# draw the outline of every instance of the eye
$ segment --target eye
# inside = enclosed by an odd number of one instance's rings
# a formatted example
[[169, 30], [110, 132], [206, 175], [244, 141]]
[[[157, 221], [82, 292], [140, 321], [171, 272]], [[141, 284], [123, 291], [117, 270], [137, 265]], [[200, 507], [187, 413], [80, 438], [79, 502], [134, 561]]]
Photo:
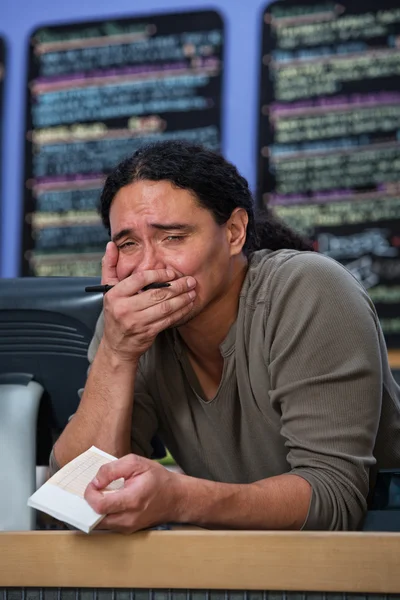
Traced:
[[170, 235], [171, 236], [167, 236], [166, 240], [170, 242], [176, 241], [180, 241], [184, 239], [184, 236], [180, 236]]
[[135, 245], [135, 242], [129, 241], [123, 243], [118, 246], [118, 250], [119, 248], [120, 250], [128, 248]]

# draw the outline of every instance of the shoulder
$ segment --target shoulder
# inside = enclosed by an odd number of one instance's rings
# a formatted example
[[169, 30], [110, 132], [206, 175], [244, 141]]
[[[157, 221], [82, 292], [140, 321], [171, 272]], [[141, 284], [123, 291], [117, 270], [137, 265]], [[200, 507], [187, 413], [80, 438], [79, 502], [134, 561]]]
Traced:
[[248, 303], [257, 304], [290, 289], [291, 293], [306, 291], [308, 295], [321, 293], [325, 294], [329, 291], [333, 292], [339, 288], [353, 294], [368, 297], [363, 287], [357, 280], [344, 266], [332, 259], [316, 252], [289, 250], [280, 250], [275, 252], [265, 251], [255, 252], [251, 259], [245, 285], [241, 294], [247, 297]]
[[300, 269], [303, 272], [318, 272], [322, 270], [326, 272], [340, 272], [345, 273], [351, 277], [356, 282], [355, 278], [349, 273], [345, 267], [333, 259], [317, 252], [284, 249], [272, 252], [267, 250], [262, 250], [254, 253], [250, 259], [249, 268], [249, 275], [252, 280], [258, 277], [268, 275], [272, 275], [287, 273], [296, 272]]

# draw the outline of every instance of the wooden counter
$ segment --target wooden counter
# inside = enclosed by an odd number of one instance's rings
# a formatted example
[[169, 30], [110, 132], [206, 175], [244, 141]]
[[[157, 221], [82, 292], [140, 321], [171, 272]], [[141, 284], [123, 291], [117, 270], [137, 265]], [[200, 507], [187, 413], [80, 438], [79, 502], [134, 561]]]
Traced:
[[178, 529], [170, 531], [149, 531], [127, 536], [97, 532], [88, 536], [79, 532], [0, 532], [0, 588], [16, 587], [25, 588], [122, 588], [240, 590], [269, 590], [373, 593], [384, 594], [400, 592], [400, 533], [354, 533], [214, 531], [194, 529]]

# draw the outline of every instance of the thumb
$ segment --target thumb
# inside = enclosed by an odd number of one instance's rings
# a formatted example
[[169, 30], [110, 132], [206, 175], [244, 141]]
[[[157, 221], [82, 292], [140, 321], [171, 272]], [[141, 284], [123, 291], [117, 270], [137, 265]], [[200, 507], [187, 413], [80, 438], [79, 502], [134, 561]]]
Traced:
[[102, 260], [102, 276], [101, 281], [103, 285], [105, 284], [114, 285], [119, 282], [116, 269], [118, 261], [118, 255], [119, 257], [118, 249], [115, 243], [110, 241], [107, 245], [105, 253]]
[[125, 480], [136, 474], [139, 470], [141, 473], [143, 469], [142, 458], [132, 454], [130, 454], [121, 458], [102, 465], [98, 471], [96, 476], [92, 482], [93, 486], [98, 489], [103, 489], [113, 482], [122, 478]]

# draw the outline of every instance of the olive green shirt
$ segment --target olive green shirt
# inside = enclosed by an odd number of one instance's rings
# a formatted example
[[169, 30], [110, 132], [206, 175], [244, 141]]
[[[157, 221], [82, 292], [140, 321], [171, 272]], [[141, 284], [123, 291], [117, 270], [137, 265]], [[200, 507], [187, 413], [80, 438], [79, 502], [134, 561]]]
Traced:
[[[378, 468], [400, 467], [400, 391], [390, 372], [385, 344], [374, 306], [364, 289], [345, 268], [333, 260], [316, 253], [282, 250], [274, 252], [263, 250], [253, 254], [241, 291], [237, 318], [220, 347], [224, 363], [222, 378], [217, 393], [211, 401], [206, 402], [178, 331], [173, 329], [162, 332], [141, 360], [136, 380], [132, 427], [132, 451], [148, 457], [152, 454], [151, 438], [157, 433], [186, 475], [229, 483], [249, 483], [285, 473], [298, 474], [311, 484], [312, 496], [304, 529], [346, 530], [358, 528], [365, 512], [371, 477]], [[103, 330], [102, 316], [89, 349], [89, 362], [93, 361]]]

